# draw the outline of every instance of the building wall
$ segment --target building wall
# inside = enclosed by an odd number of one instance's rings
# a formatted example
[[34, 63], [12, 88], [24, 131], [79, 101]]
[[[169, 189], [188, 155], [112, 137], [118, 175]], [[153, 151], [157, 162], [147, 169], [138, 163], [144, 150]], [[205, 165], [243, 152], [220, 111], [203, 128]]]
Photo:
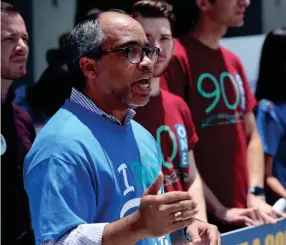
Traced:
[[230, 50], [237, 55], [240, 59], [244, 67], [247, 77], [249, 84], [253, 91], [254, 91], [256, 87], [256, 83], [259, 70], [259, 64], [261, 51], [262, 47], [265, 37], [265, 35], [252, 35], [254, 36], [249, 36], [230, 38], [225, 38], [221, 40], [221, 45]]
[[[44, 70], [47, 66], [46, 57], [46, 52], [50, 49], [57, 48], [60, 35], [68, 31], [73, 27], [76, 13], [76, 9], [78, 2], [77, 0], [32, 0], [33, 18], [32, 17], [33, 30], [33, 75], [34, 81], [37, 81]], [[246, 30], [242, 35], [246, 35], [245, 38], [237, 37], [223, 39], [222, 44], [233, 51], [241, 58], [244, 65], [251, 84], [253, 85], [256, 79], [258, 62], [260, 56], [261, 46], [264, 39], [264, 35], [252, 36], [248, 36], [250, 33]], [[258, 11], [259, 13], [255, 14], [251, 14], [251, 17], [260, 17], [261, 25], [257, 25], [257, 32], [261, 32], [261, 27], [262, 25], [262, 32], [265, 33], [274, 28], [276, 28], [286, 24], [286, 0], [251, 0], [254, 1], [258, 1], [256, 5], [252, 2], [253, 12]]]
[[39, 78], [42, 73], [47, 66], [46, 58], [46, 54], [47, 50], [57, 48], [58, 46], [58, 40], [60, 36], [64, 33], [68, 31], [73, 27], [76, 10], [76, 0], [32, 0], [33, 18], [33, 56], [34, 64], [33, 68], [34, 74], [34, 81], [36, 82]]
[[283, 26], [283, 25], [286, 26], [286, 0], [263, 0], [262, 15], [262, 19], [263, 33], [266, 33], [275, 28], [279, 28]]

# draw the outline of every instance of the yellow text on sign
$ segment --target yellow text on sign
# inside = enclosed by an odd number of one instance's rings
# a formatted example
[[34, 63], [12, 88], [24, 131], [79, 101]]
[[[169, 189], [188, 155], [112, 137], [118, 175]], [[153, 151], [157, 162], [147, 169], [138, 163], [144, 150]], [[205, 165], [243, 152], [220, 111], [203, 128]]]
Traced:
[[236, 245], [286, 245], [286, 232], [278, 232], [274, 235], [275, 234], [271, 234], [267, 235], [264, 241], [263, 240], [258, 238], [253, 240], [252, 243], [248, 242], [244, 242]]

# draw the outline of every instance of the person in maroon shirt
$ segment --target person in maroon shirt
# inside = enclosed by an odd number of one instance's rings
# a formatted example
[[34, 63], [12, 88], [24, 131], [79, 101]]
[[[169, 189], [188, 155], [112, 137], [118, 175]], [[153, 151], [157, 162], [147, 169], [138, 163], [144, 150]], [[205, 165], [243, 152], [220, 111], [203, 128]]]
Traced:
[[11, 5], [7, 3], [1, 2], [1, 108], [1, 163], [2, 201], [1, 206], [2, 216], [1, 218], [2, 228], [1, 232], [3, 244], [16, 245], [30, 245], [34, 244], [34, 237], [30, 225], [28, 200], [23, 185], [23, 161], [26, 154], [30, 148], [35, 136], [35, 131], [31, 119], [28, 114], [13, 103], [14, 94], [11, 86], [14, 80], [25, 75], [26, 71], [26, 64], [29, 50], [27, 44], [28, 36], [24, 21], [18, 11]]
[[174, 54], [162, 81], [162, 87], [180, 96], [187, 102], [192, 113], [198, 136], [200, 140], [194, 150], [194, 154], [198, 169], [205, 183], [204, 188], [208, 210], [210, 220], [219, 224], [229, 224], [220, 226], [221, 233], [241, 226], [256, 225], [264, 223], [275, 223], [275, 218], [284, 215], [277, 212], [265, 202], [263, 184], [264, 174], [263, 155], [261, 142], [257, 132], [255, 118], [252, 111], [256, 105], [256, 101], [248, 85], [243, 67], [239, 59], [233, 53], [219, 45], [220, 40], [229, 26], [242, 26], [244, 13], [250, 2], [246, 0], [242, 1], [236, 0], [192, 0], [192, 11], [190, 15], [193, 27], [189, 34], [176, 40]]
[[[148, 39], [150, 45], [160, 48], [160, 53], [158, 62], [154, 64], [153, 73], [154, 77], [150, 80], [151, 90], [151, 94], [150, 101], [143, 107], [136, 108], [136, 114], [134, 119], [138, 122], [150, 132], [156, 140], [162, 155], [163, 162], [164, 188], [166, 192], [175, 191], [189, 191], [193, 198], [198, 204], [198, 213], [195, 217], [207, 222], [204, 196], [201, 179], [196, 167], [193, 155], [193, 150], [198, 140], [192, 120], [190, 111], [187, 105], [182, 98], [166, 91], [160, 89], [160, 77], [165, 70], [172, 56], [173, 50], [173, 41], [171, 27], [174, 18], [172, 12], [172, 6], [162, 1], [142, 0], [133, 4], [133, 16], [142, 26]], [[214, 229], [213, 234], [218, 234], [213, 225], [208, 226]], [[193, 239], [196, 237], [189, 231]]]

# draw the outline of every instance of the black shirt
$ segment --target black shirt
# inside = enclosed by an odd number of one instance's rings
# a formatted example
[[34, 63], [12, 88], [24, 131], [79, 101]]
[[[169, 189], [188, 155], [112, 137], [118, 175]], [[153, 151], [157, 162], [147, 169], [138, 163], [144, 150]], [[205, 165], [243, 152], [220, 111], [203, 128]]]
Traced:
[[23, 178], [23, 165], [24, 159], [35, 138], [35, 131], [31, 119], [28, 114], [13, 103], [14, 95], [13, 91], [10, 89], [7, 96], [7, 100], [4, 102], [1, 101], [1, 193], [2, 191], [1, 197], [2, 201], [1, 206], [1, 226], [2, 244], [34, 244], [29, 237], [29, 243], [27, 240], [23, 241], [28, 236], [33, 237], [30, 226], [28, 199], [24, 189]]

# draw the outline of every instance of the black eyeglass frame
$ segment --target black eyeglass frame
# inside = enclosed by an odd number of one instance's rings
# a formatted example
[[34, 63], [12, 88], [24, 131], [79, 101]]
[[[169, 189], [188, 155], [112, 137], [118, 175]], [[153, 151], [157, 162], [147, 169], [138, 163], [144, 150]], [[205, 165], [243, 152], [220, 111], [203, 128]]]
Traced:
[[[156, 47], [148, 46], [146, 47], [140, 48], [141, 50], [141, 56], [139, 62], [131, 62], [128, 57], [129, 52], [129, 48], [130, 49], [135, 47], [128, 47], [113, 49], [107, 50], [103, 50], [100, 55], [101, 56], [102, 56], [109, 53], [116, 52], [121, 52], [125, 53], [126, 57], [127, 60], [132, 64], [137, 64], [141, 63], [144, 57], [144, 53], [149, 59], [153, 60], [150, 58], [149, 58], [146, 52], [146, 51], [151, 49], [153, 51], [151, 52], [157, 53], [156, 61], [153, 62], [156, 63], [158, 62], [159, 55], [160, 53], [160, 49]], [[137, 48], [139, 48], [138, 46]]]

